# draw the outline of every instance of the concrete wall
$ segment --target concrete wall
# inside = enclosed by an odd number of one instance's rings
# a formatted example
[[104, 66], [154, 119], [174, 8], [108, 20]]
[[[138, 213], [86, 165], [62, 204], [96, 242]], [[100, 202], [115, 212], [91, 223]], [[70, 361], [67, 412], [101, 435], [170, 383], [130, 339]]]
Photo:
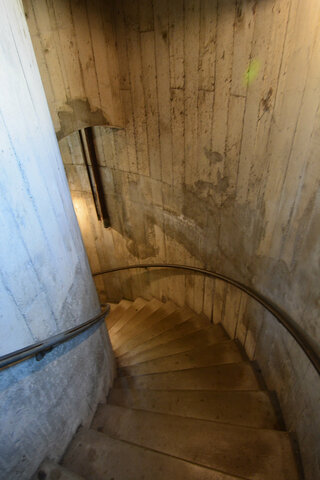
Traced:
[[[215, 269], [255, 287], [282, 307], [315, 339], [320, 340], [319, 306], [320, 250], [319, 234], [320, 130], [320, 39], [319, 28], [320, 4], [318, 0], [139, 0], [118, 0], [113, 2], [112, 30], [117, 44], [120, 94], [125, 118], [123, 131], [101, 126], [95, 128], [95, 138], [112, 226], [108, 231], [97, 220], [76, 135], [63, 139], [60, 144], [75, 206], [92, 269], [96, 271], [116, 265], [142, 261], [151, 262], [183, 263]], [[289, 429], [298, 433], [307, 477], [313, 480], [319, 476], [319, 408], [320, 382], [287, 335], [282, 333], [273, 321], [244, 297], [220, 282], [205, 281], [200, 277], [161, 273], [132, 272], [96, 280], [100, 298], [134, 298], [138, 295], [168, 297], [223, 322], [231, 335], [237, 335], [251, 358], [259, 358], [270, 387], [277, 390]], [[41, 16], [45, 10], [54, 25], [52, 1], [25, 0], [27, 7], [33, 4], [34, 20], [28, 18], [46, 92], [50, 95], [48, 72], [54, 58], [58, 58], [66, 29], [72, 37], [72, 22], [58, 35], [45, 42], [47, 27]], [[73, 25], [86, 25], [86, 14], [78, 15], [71, 0], [57, 3], [73, 16]], [[77, 70], [83, 65], [80, 37], [73, 36], [74, 60]], [[93, 51], [95, 45], [85, 28], [83, 34]], [[83, 0], [77, 4], [89, 10], [91, 2]], [[95, 0], [92, 14], [103, 0]], [[95, 66], [98, 71], [100, 62], [95, 56]], [[94, 90], [91, 77], [85, 77]]]
[[112, 2], [108, 0], [80, 0], [58, 0], [40, 1], [24, 0], [23, 2], [34, 47], [46, 88], [47, 98], [57, 136], [61, 138], [77, 129], [90, 125], [98, 125], [105, 124], [123, 126], [123, 116], [119, 86], [119, 73], [114, 32], [112, 22]]
[[[76, 325], [99, 312], [100, 308], [72, 203], [55, 134], [49, 112], [21, 3], [17, 0], [0, 0], [0, 155], [1, 163], [0, 188], [0, 356]], [[98, 401], [103, 398], [112, 380], [113, 359], [103, 325], [55, 349], [38, 363], [34, 358], [2, 371], [0, 377], [0, 480], [29, 479], [44, 457], [59, 458], [79, 425], [90, 421]]]

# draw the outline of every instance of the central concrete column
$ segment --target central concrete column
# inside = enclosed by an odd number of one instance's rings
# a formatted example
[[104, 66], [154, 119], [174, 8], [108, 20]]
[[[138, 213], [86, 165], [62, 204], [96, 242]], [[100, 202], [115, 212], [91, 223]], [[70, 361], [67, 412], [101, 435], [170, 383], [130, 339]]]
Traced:
[[[0, 0], [0, 157], [1, 161], [0, 186], [0, 355], [19, 349], [76, 325], [98, 313], [100, 308], [72, 203], [66, 177], [20, 0]], [[44, 458], [59, 459], [78, 426], [89, 422], [99, 401], [104, 398], [113, 377], [113, 358], [105, 329], [102, 325], [56, 348], [41, 361], [31, 359], [2, 371], [0, 377], [0, 478], [4, 480], [29, 479]]]

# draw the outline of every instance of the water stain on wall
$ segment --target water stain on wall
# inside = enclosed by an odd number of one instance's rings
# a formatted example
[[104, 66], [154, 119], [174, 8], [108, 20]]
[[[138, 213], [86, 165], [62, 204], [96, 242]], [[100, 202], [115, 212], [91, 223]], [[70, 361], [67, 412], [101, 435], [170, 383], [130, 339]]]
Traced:
[[60, 123], [60, 130], [56, 132], [57, 138], [59, 140], [73, 132], [85, 127], [97, 125], [110, 125], [109, 120], [100, 108], [92, 109], [87, 99], [69, 99], [62, 109], [57, 112]]

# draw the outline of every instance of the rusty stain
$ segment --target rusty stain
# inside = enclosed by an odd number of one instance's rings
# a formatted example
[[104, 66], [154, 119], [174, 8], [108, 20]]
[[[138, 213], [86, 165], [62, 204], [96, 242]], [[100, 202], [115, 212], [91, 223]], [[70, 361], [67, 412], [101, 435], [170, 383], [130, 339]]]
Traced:
[[267, 97], [262, 98], [261, 103], [263, 107], [264, 111], [268, 111], [270, 110], [271, 102], [271, 98], [273, 91], [272, 87], [270, 87], [270, 88], [266, 96]]

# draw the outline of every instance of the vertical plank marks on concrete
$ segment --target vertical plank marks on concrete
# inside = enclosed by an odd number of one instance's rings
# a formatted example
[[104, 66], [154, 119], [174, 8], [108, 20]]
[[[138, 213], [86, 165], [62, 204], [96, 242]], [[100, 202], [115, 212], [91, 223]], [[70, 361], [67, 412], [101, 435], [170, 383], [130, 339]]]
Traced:
[[153, 4], [153, 0], [139, 0], [139, 16], [140, 32], [150, 32], [154, 30], [154, 23]]
[[161, 180], [161, 165], [160, 148], [159, 125], [159, 121], [158, 102], [156, 84], [156, 72], [155, 51], [154, 32], [152, 31], [141, 32], [142, 75], [142, 79], [145, 98], [147, 132], [148, 140], [148, 152], [150, 168], [150, 176], [154, 179]]
[[198, 83], [199, 79], [198, 75], [199, 61], [199, 39], [200, 17], [200, 5], [198, 1], [194, 0], [185, 0], [185, 22], [184, 26], [185, 58], [185, 184], [192, 185], [198, 176], [197, 148], [198, 142]]
[[184, 89], [171, 89], [171, 116], [172, 136], [173, 170], [173, 186], [180, 190], [183, 183], [184, 183], [185, 147], [185, 112]]
[[156, 62], [157, 84], [158, 102], [159, 114], [161, 165], [162, 173], [162, 181], [168, 184], [172, 184], [172, 144], [171, 121], [170, 94], [170, 73], [169, 50], [168, 44], [169, 40], [168, 9], [168, 0], [154, 0], [154, 17], [155, 39], [155, 52]]
[[[228, 125], [228, 109], [232, 75], [232, 67], [234, 36], [235, 0], [232, 0], [226, 3], [222, 0], [218, 0], [217, 17], [216, 48], [215, 73], [215, 92], [212, 129], [212, 150], [214, 153], [211, 165], [211, 176], [213, 184], [219, 187], [223, 181], [223, 176], [226, 148], [226, 137]], [[214, 189], [214, 198], [217, 203], [220, 203], [220, 188]]]
[[172, 2], [169, 1], [168, 7], [169, 29], [169, 46], [170, 68], [170, 87], [174, 89], [183, 89], [185, 82], [185, 75], [184, 66], [185, 60], [184, 37], [184, 13], [183, 0], [179, 0]]
[[[266, 216], [270, 219], [259, 247], [259, 254], [266, 254], [272, 256], [276, 254], [272, 240], [272, 233], [278, 220], [278, 211], [284, 179], [287, 172], [289, 159], [293, 141], [297, 126], [299, 110], [300, 110], [307, 77], [315, 26], [318, 21], [318, 4], [313, 10], [304, 11], [306, 5], [302, 2], [293, 2], [291, 6], [286, 39], [274, 111], [274, 121], [271, 127], [267, 153], [269, 160], [268, 170], [269, 174], [264, 193], [264, 198], [270, 200], [265, 202]], [[278, 174], [274, 177], [275, 168]], [[284, 124], [286, 133], [283, 135]], [[297, 45], [304, 45], [298, 49]]]
[[[279, 256], [286, 237], [288, 227], [294, 206], [300, 200], [301, 182], [305, 168], [305, 162], [300, 160], [307, 156], [313, 131], [313, 127], [317, 119], [317, 113], [318, 105], [314, 98], [319, 98], [320, 94], [320, 73], [318, 67], [320, 63], [320, 45], [319, 22], [317, 28], [314, 32], [310, 43], [310, 47], [306, 52], [308, 55], [308, 63], [306, 75], [306, 82], [298, 115], [297, 123], [289, 157], [287, 169], [291, 175], [285, 175], [282, 186], [278, 212], [278, 221], [272, 234], [273, 236], [272, 242], [275, 255]], [[318, 4], [315, 4], [313, 10], [315, 15], [319, 18], [319, 13]], [[318, 176], [320, 172], [320, 167], [318, 171]]]
[[[99, 5], [100, 9], [99, 11], [102, 18], [102, 27], [104, 35], [104, 41], [103, 48], [105, 49], [106, 63], [108, 70], [108, 72], [101, 70], [101, 75], [98, 76], [99, 87], [101, 96], [101, 91], [105, 89], [106, 87], [104, 79], [104, 74], [107, 75], [110, 83], [111, 97], [113, 108], [113, 116], [109, 120], [111, 125], [114, 126], [123, 127], [124, 123], [123, 111], [121, 102], [120, 89], [120, 71], [118, 55], [118, 51], [115, 33], [115, 25], [114, 12], [113, 8], [114, 4], [113, 0], [106, 0]], [[105, 112], [111, 116], [111, 111], [109, 114], [108, 105], [101, 102]]]
[[241, 298], [241, 292], [239, 289], [228, 284], [226, 287], [226, 294], [224, 310], [224, 318], [223, 323], [224, 327], [231, 338], [234, 339], [236, 335], [236, 331], [237, 325], [239, 318], [239, 314]]
[[223, 323], [224, 311], [225, 307], [226, 287], [226, 283], [217, 279], [215, 279], [214, 295], [213, 304], [213, 314], [212, 312], [213, 323]]
[[65, 69], [70, 91], [70, 97], [75, 98], [85, 98], [85, 93], [79, 58], [79, 54], [73, 20], [70, 1], [59, 0], [53, 2], [53, 7], [57, 26], [59, 33], [59, 41], [61, 50], [62, 60]]
[[149, 175], [149, 160], [147, 131], [146, 124], [145, 93], [144, 87], [142, 81], [141, 49], [139, 27], [139, 11], [137, 2], [128, 1], [124, 0], [124, 12], [126, 20], [126, 34], [128, 57], [128, 61], [131, 89], [131, 96], [134, 125], [134, 131], [136, 147], [137, 167], [137, 172], [142, 175]]
[[[56, 95], [64, 95], [63, 102], [65, 98], [65, 94], [62, 75], [61, 72], [60, 65], [57, 65], [57, 70], [50, 71], [49, 63], [47, 61], [47, 54], [49, 55], [53, 48], [52, 41], [50, 46], [45, 47], [44, 40], [42, 37], [42, 32], [39, 30], [35, 13], [35, 7], [31, 0], [27, 0], [24, 4], [25, 15], [28, 22], [28, 27], [33, 40], [33, 45], [39, 67], [43, 80], [44, 85], [46, 85], [46, 97], [47, 95], [50, 111], [55, 129], [60, 130], [60, 123], [55, 106], [56, 104]], [[50, 22], [47, 15], [47, 26]], [[55, 75], [57, 75], [57, 82], [54, 81]], [[61, 82], [62, 87], [59, 88], [59, 82]], [[56, 59], [56, 54], [54, 56]], [[46, 11], [48, 16], [47, 9]]]
[[244, 119], [247, 97], [247, 89], [246, 74], [251, 62], [255, 61], [252, 57], [252, 41], [255, 22], [256, 8], [255, 1], [247, 0], [237, 4], [234, 24], [233, 55], [232, 75], [228, 111], [225, 160], [223, 176], [229, 180], [225, 190], [221, 195], [223, 203], [230, 195], [235, 195], [237, 181], [238, 165], [244, 126]]
[[78, 2], [71, 2], [71, 12], [73, 17], [76, 42], [81, 69], [85, 93], [86, 96], [92, 100], [92, 108], [101, 108], [100, 94], [98, 85], [96, 68], [96, 64], [101, 63], [95, 61], [94, 54], [92, 47], [92, 42], [87, 13], [87, 5], [85, 0]]
[[[257, 26], [255, 33], [258, 41], [255, 41], [253, 55], [259, 60], [260, 72], [256, 81], [260, 90], [255, 101], [259, 103], [259, 108], [257, 124], [255, 130], [255, 141], [251, 156], [256, 160], [249, 162], [250, 171], [248, 180], [247, 189], [246, 199], [250, 206], [256, 206], [261, 200], [261, 185], [266, 166], [266, 152], [272, 120], [282, 58], [287, 31], [288, 18], [290, 9], [290, 1], [281, 2], [275, 0], [274, 6], [271, 10], [259, 3], [256, 10]], [[276, 49], [280, 54], [274, 55]]]

